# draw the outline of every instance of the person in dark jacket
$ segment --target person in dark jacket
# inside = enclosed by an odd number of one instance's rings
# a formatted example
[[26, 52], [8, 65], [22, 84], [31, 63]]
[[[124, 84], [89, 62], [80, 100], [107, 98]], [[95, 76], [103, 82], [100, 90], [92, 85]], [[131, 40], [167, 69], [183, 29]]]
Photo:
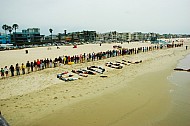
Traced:
[[30, 69], [31, 65], [29, 61], [28, 60], [26, 64], [27, 72], [30, 73]]
[[14, 66], [12, 65], [10, 66], [11, 76], [14, 76]]
[[15, 70], [16, 68], [16, 74], [19, 75], [20, 75], [20, 67], [18, 63], [17, 62], [16, 66]]

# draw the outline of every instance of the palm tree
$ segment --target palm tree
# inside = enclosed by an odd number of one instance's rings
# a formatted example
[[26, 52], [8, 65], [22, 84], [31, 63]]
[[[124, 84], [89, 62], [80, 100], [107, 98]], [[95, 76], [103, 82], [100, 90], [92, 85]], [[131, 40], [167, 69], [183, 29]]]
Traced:
[[49, 31], [51, 34], [51, 40], [53, 46], [52, 35], [53, 29], [50, 28]]
[[15, 34], [16, 32], [16, 31], [18, 28], [19, 27], [18, 24], [13, 24], [12, 28], [15, 30]]
[[5, 30], [5, 35], [6, 33], [6, 32], [8, 29], [8, 25], [4, 24], [2, 27], [3, 30]]
[[66, 37], [67, 31], [68, 30], [64, 30], [64, 33]]
[[10, 43], [12, 39], [11, 40], [12, 36], [11, 38], [11, 33], [13, 29], [11, 26], [8, 26], [8, 28], [10, 39]]
[[5, 30], [5, 34], [6, 38], [5, 36], [6, 40], [6, 44], [7, 42], [7, 35], [6, 31], [8, 30], [8, 25], [4, 24], [2, 27], [3, 30]]
[[15, 38], [16, 32], [16, 31], [18, 28], [19, 27], [18, 24], [13, 24], [12, 28], [15, 30], [14, 37], [14, 43], [16, 40], [16, 36]]
[[11, 26], [8, 26], [8, 29], [11, 36], [11, 33], [13, 29]]

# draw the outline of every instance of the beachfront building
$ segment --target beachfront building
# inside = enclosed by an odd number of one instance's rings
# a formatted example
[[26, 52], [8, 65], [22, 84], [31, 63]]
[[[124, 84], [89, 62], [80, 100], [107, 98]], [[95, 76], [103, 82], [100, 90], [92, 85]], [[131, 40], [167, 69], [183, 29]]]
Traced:
[[41, 40], [40, 29], [38, 28], [28, 28], [27, 30], [23, 30], [23, 33], [27, 34], [27, 38], [28, 42], [40, 42]]
[[153, 41], [157, 40], [158, 36], [157, 33], [151, 33], [153, 32], [149, 33], [142, 33], [142, 36], [141, 41]]
[[[53, 42], [61, 43], [65, 42], [68, 37], [67, 36], [66, 31], [65, 29], [65, 33], [58, 33], [56, 36], [55, 34], [53, 35], [54, 34], [50, 35], [41, 37], [42, 40], [47, 43], [50, 42], [54, 41]], [[41, 34], [41, 36], [42, 36], [42, 35]], [[44, 39], [43, 40], [43, 38], [44, 38]], [[52, 39], [52, 40], [51, 41], [51, 39]]]
[[63, 33], [58, 33], [57, 38], [58, 38], [58, 42], [63, 42], [63, 41], [65, 38], [65, 34]]
[[117, 33], [117, 39], [116, 37], [117, 41], [124, 41], [123, 36], [124, 36], [123, 33]]
[[32, 42], [40, 42], [42, 41], [42, 37], [44, 37], [40, 35], [40, 29], [38, 28], [29, 28], [25, 30], [22, 30], [22, 32], [13, 32], [13, 35], [11, 37], [15, 44], [17, 45], [21, 45], [26, 44]]
[[91, 42], [96, 41], [96, 31], [82, 31], [80, 35], [81, 36], [80, 40], [81, 38], [84, 39], [85, 42], [88, 42], [86, 41]]
[[[119, 38], [118, 38], [119, 37], [119, 33], [115, 31], [110, 31], [110, 32], [104, 33], [102, 35], [103, 38], [102, 37], [103, 41], [105, 41], [105, 42], [116, 42]], [[121, 35], [120, 36], [121, 36]], [[120, 37], [121, 38], [121, 37]]]
[[123, 33], [122, 36], [122, 40], [125, 41], [130, 42], [132, 38], [131, 33], [129, 32], [125, 32], [127, 33]]
[[64, 30], [64, 33], [58, 33], [57, 38], [58, 36], [58, 42], [65, 42], [67, 38], [67, 30]]
[[150, 33], [143, 33], [142, 37], [142, 41], [146, 41], [150, 40]]
[[100, 33], [97, 33], [96, 36], [96, 41], [100, 42], [104, 42], [104, 34]]
[[163, 35], [165, 39], [169, 39], [173, 37], [172, 36], [171, 34], [163, 34]]
[[82, 37], [82, 33], [80, 32], [71, 32], [73, 33], [68, 33], [65, 40], [68, 42], [75, 42], [84, 41], [84, 39]]
[[140, 32], [135, 32], [133, 33], [132, 34], [132, 41], [142, 41], [143, 37], [143, 34]]
[[10, 44], [11, 42], [11, 35], [5, 34], [0, 33], [0, 44]]
[[155, 33], [150, 33], [150, 40], [153, 41], [157, 41], [158, 38], [159, 40], [159, 34]]
[[66, 41], [73, 42], [92, 42], [96, 41], [96, 31], [82, 31], [80, 32], [76, 32], [68, 33], [66, 36]]
[[102, 39], [101, 37], [103, 43], [104, 42], [105, 42], [109, 40], [110, 38], [110, 33], [102, 33], [101, 35]]
[[161, 39], [165, 39], [178, 38], [190, 38], [190, 35], [186, 34], [156, 34], [159, 36], [157, 37]]
[[110, 38], [112, 42], [117, 41], [119, 34], [119, 33], [115, 31], [111, 31], [110, 34]]
[[47, 35], [49, 36], [45, 36], [45, 41], [48, 42], [53, 42], [51, 41], [55, 42], [58, 41], [58, 35]]

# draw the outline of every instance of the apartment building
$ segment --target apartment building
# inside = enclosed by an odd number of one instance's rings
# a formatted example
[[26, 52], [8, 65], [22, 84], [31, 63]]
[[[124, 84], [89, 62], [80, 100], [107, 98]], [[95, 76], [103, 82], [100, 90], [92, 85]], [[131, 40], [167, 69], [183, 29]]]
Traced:
[[41, 42], [42, 40], [41, 41], [42, 36], [40, 34], [40, 29], [38, 28], [29, 28], [25, 30], [22, 30], [22, 32], [17, 32], [15, 33], [14, 31], [11, 37], [12, 41], [14, 41], [15, 44], [21, 45], [27, 42]]
[[0, 33], [0, 44], [10, 44], [11, 42], [11, 35], [4, 34]]
[[123, 42], [124, 41], [130, 42], [132, 40], [132, 36], [130, 32], [125, 32], [127, 33], [123, 33], [122, 38]]

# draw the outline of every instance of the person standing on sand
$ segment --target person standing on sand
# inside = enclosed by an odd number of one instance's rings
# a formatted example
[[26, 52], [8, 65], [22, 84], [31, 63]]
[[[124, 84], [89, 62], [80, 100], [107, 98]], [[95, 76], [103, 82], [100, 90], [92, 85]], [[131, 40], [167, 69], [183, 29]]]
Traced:
[[86, 53], [84, 53], [83, 56], [83, 62], [86, 62]]
[[31, 65], [29, 61], [27, 61], [26, 66], [28, 74], [30, 73], [30, 69]]
[[52, 68], [52, 64], [53, 62], [51, 58], [49, 63], [50, 67], [51, 68]]
[[64, 56], [63, 59], [63, 63], [65, 66], [66, 62], [66, 56]]
[[40, 63], [40, 70], [44, 69], [43, 68], [43, 60], [41, 58]]
[[57, 63], [57, 58], [56, 58], [53, 60], [54, 68], [57, 67], [58, 61]]
[[21, 67], [22, 73], [23, 74], [25, 74], [25, 70], [26, 66], [22, 63]]
[[8, 76], [8, 71], [9, 71], [6, 65], [4, 69], [4, 71], [7, 78]]
[[10, 69], [11, 73], [11, 76], [14, 76], [14, 66], [12, 64], [9, 69]]
[[80, 59], [80, 63], [84, 62], [83, 61], [82, 58], [82, 54], [80, 54], [79, 61]]
[[20, 75], [20, 67], [17, 62], [15, 69], [16, 69], [16, 74], [19, 75]]
[[35, 59], [34, 62], [35, 71], [37, 71], [37, 63]]
[[2, 67], [0, 73], [1, 71], [1, 77], [4, 78], [4, 69]]
[[46, 63], [46, 67], [49, 68], [49, 59], [47, 57]]
[[48, 67], [45, 65], [47, 65], [46, 61], [47, 63], [46, 57], [43, 61], [44, 65], [44, 69]]
[[67, 65], [69, 61], [70, 62], [71, 62], [71, 58], [72, 57], [68, 56], [68, 60]]
[[37, 67], [39, 71], [40, 69], [40, 65], [41, 63], [39, 59], [37, 59]]
[[30, 63], [31, 67], [31, 72], [33, 72], [34, 63], [32, 62]]
[[40, 67], [42, 70], [45, 69], [45, 64], [43, 59], [39, 61], [41, 62]]

